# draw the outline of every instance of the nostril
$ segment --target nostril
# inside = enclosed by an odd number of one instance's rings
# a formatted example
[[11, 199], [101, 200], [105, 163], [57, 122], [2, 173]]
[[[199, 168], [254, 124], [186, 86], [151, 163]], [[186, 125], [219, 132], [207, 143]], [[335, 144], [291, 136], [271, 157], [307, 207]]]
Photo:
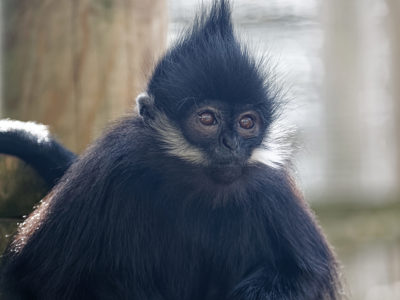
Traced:
[[222, 138], [224, 139], [222, 140], [225, 147], [230, 148], [229, 144], [226, 138]]
[[236, 140], [228, 137], [223, 137], [222, 141], [225, 147], [229, 148], [231, 150], [235, 150], [237, 148], [237, 144]]

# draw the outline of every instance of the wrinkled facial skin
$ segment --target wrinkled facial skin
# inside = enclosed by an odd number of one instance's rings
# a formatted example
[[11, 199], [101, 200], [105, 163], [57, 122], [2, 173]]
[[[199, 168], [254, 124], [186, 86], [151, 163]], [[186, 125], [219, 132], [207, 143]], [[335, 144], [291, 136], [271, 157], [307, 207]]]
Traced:
[[265, 130], [265, 125], [260, 114], [252, 107], [232, 107], [217, 101], [208, 101], [198, 105], [193, 105], [191, 109], [187, 110], [180, 122], [180, 128], [182, 128], [184, 136], [190, 143], [199, 148], [206, 154], [210, 163], [207, 167], [207, 173], [216, 181], [222, 183], [231, 183], [241, 176], [253, 149], [261, 144]]

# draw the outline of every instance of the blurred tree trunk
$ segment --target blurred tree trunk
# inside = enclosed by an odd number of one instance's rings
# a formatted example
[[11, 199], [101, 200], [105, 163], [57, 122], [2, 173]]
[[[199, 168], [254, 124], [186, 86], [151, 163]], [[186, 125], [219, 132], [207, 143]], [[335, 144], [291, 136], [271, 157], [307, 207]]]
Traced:
[[328, 0], [323, 2], [323, 18], [325, 29], [324, 59], [325, 65], [325, 89], [324, 94], [326, 101], [325, 105], [326, 137], [326, 190], [336, 197], [344, 196], [349, 197], [352, 192], [358, 190], [361, 164], [361, 135], [358, 96], [361, 85], [360, 78], [362, 77], [361, 70], [359, 34], [358, 23], [358, 13], [355, 0]]
[[[389, 32], [391, 51], [391, 91], [393, 96], [394, 116], [395, 123], [394, 126], [394, 136], [396, 148], [396, 176], [397, 182], [400, 182], [400, 2], [397, 0], [386, 0], [388, 7], [389, 16], [388, 20], [389, 28]], [[400, 186], [397, 184], [397, 193], [400, 193]]]
[[52, 131], [69, 147], [75, 151], [82, 151], [92, 139], [98, 135], [106, 123], [133, 108], [135, 95], [145, 88], [145, 75], [149, 73], [153, 63], [165, 47], [167, 21], [165, 0], [144, 1], [140, 0], [4, 0], [4, 82], [3, 117], [37, 121], [49, 125]]
[[[3, 94], [0, 112], [0, 116], [22, 120], [33, 120], [50, 126], [51, 131], [69, 148], [79, 153], [99, 134], [106, 123], [133, 109], [135, 96], [145, 88], [145, 81], [155, 61], [164, 49], [166, 42], [167, 18], [166, 0], [18, 0], [2, 0], [3, 15], [1, 19], [3, 30], [2, 80]], [[29, 213], [34, 203], [42, 197], [44, 186], [42, 181], [35, 176], [31, 169], [15, 158], [0, 156], [0, 217], [14, 217]], [[4, 244], [4, 229], [2, 224], [11, 224], [5, 219], [0, 219], [0, 251]]]

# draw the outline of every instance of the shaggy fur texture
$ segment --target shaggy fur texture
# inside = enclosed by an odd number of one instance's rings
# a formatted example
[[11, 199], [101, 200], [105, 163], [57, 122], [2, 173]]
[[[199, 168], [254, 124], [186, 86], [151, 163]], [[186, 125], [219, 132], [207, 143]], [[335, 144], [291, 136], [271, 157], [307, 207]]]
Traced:
[[[193, 26], [159, 62], [149, 82], [147, 93], [138, 98], [140, 116], [127, 117], [110, 130], [74, 162], [60, 181], [37, 209], [22, 225], [5, 255], [3, 270], [3, 291], [5, 299], [108, 299], [165, 300], [279, 300], [339, 300], [337, 266], [334, 256], [308, 208], [298, 194], [282, 159], [272, 166], [250, 158], [256, 149], [278, 149], [263, 145], [275, 121], [278, 100], [274, 97], [261, 66], [250, 57], [246, 49], [237, 42], [232, 29], [229, 4], [222, 0], [215, 1], [210, 10], [200, 15]], [[182, 118], [193, 105], [202, 105], [208, 99], [214, 100], [233, 110], [249, 107], [259, 113], [262, 119], [259, 136], [241, 142], [247, 162], [242, 165], [240, 176], [228, 182], [216, 182], [204, 169], [213, 162], [205, 148], [190, 142], [182, 129]]]

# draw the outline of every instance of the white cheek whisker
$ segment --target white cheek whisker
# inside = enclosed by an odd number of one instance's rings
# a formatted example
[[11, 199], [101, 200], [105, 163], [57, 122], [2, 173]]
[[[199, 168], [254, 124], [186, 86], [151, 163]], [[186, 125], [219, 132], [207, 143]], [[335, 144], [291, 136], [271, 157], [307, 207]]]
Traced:
[[150, 126], [157, 132], [158, 139], [162, 142], [162, 146], [166, 151], [170, 155], [176, 157], [193, 164], [204, 165], [208, 164], [208, 161], [204, 153], [198, 148], [190, 144], [183, 135], [181, 131], [173, 124], [170, 122], [165, 114], [161, 112], [158, 112], [156, 118], [150, 122]]
[[156, 131], [156, 138], [161, 142], [161, 146], [170, 156], [176, 157], [193, 164], [202, 165], [209, 164], [205, 154], [198, 148], [188, 142], [181, 132], [168, 118], [165, 113], [157, 109], [154, 103], [154, 97], [146, 92], [140, 93], [136, 99], [138, 113], [140, 114], [141, 109], [146, 106], [152, 110], [151, 115], [153, 116], [147, 119], [146, 123]]
[[286, 166], [290, 162], [293, 152], [294, 147], [293, 142], [293, 138], [296, 131], [294, 127], [284, 123], [283, 119], [277, 119], [272, 123], [267, 131], [263, 141], [261, 145], [254, 150], [249, 160], [249, 163], [261, 163], [273, 168], [281, 168]]

